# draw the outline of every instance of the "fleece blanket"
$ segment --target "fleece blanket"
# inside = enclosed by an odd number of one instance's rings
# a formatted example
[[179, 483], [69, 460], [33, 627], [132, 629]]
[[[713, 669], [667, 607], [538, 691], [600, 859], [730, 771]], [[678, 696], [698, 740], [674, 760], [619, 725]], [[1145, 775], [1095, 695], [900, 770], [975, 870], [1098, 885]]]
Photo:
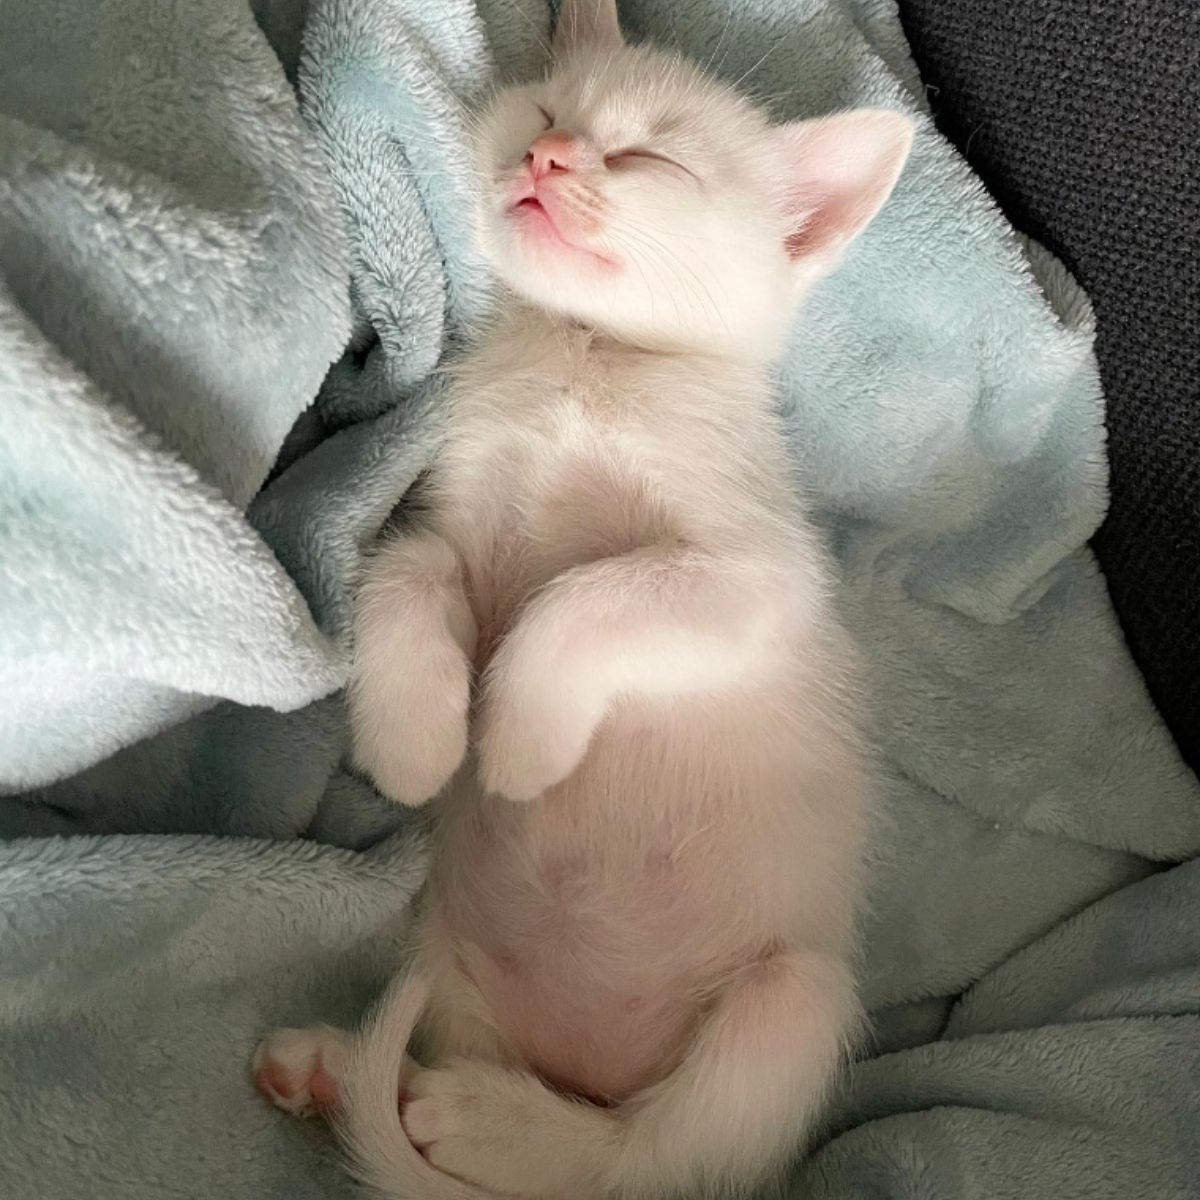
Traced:
[[[543, 0], [6, 0], [0, 7], [0, 845], [0, 1195], [23, 1200], [352, 1197], [326, 1131], [273, 1114], [251, 1092], [245, 1062], [257, 1035], [272, 1024], [354, 1020], [397, 964], [407, 902], [421, 881], [425, 827], [384, 803], [347, 765], [344, 711], [348, 588], [356, 562], [437, 444], [439, 361], [485, 305], [484, 276], [467, 239], [463, 108], [497, 78], [537, 69], [550, 17]], [[1087, 301], [1054, 260], [1016, 237], [930, 122], [891, 0], [632, 0], [621, 7], [630, 34], [681, 48], [761, 97], [782, 120], [867, 103], [906, 108], [921, 120], [914, 156], [888, 208], [808, 305], [778, 379], [798, 473], [838, 559], [840, 604], [868, 659], [882, 798], [862, 972], [877, 1031], [788, 1187], [795, 1197], [1068, 1200], [1193, 1197], [1200, 1174], [1200, 863], [1200, 794], [1166, 738], [1123, 645], [1087, 543], [1105, 508], [1103, 428]]]

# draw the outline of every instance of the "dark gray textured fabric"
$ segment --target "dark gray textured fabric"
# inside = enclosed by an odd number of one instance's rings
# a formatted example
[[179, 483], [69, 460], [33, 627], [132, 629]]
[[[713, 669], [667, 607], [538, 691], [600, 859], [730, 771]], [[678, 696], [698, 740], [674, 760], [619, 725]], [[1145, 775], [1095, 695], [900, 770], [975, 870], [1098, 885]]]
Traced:
[[1098, 318], [1098, 355], [1107, 395], [1112, 479], [1111, 514], [1094, 543], [1128, 641], [1156, 702], [1192, 767], [1200, 767], [1200, 163], [1200, 4], [1195, 0], [900, 0], [901, 15], [940, 127], [960, 148], [1014, 223], [1063, 257], [1093, 298]]

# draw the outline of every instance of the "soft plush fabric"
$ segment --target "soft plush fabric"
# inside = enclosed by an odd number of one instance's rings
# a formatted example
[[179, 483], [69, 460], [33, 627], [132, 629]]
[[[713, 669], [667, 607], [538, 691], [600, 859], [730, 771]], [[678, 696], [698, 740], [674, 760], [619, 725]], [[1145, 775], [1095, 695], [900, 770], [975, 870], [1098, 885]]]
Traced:
[[1186, 759], [1200, 771], [1200, 450], [1200, 252], [1200, 173], [1195, 167], [1196, 124], [1200, 116], [1200, 4], [1184, 0], [900, 0], [900, 11], [939, 126], [962, 150], [1014, 223], [1062, 255], [1094, 301], [1097, 318], [1096, 349], [1106, 394], [1111, 468], [1111, 508], [1093, 543], [1136, 662]]
[[5, 4], [0, 14], [0, 392], [4, 421], [0, 457], [0, 787], [9, 790], [62, 777], [223, 698], [292, 710], [336, 689], [344, 669], [340, 653], [320, 633], [294, 586], [241, 516], [344, 341], [348, 326], [346, 257], [334, 197], [282, 73], [245, 6], [213, 2], [165, 6], [153, 0]]
[[[244, 1065], [257, 1035], [271, 1024], [354, 1018], [396, 962], [406, 903], [420, 879], [422, 834], [349, 769], [342, 702], [349, 590], [359, 556], [433, 452], [438, 432], [436, 361], [484, 311], [487, 285], [467, 242], [462, 105], [496, 76], [535, 68], [549, 15], [537, 0], [259, 0], [197, 0], [183, 7], [115, 0], [14, 0], [0, 10], [2, 324], [0, 449], [0, 771], [12, 794], [0, 803], [0, 1194], [46, 1200], [353, 1196], [324, 1132], [269, 1113], [250, 1091]], [[808, 306], [778, 377], [798, 474], [838, 558], [841, 604], [868, 660], [882, 799], [863, 974], [879, 1033], [795, 1184], [795, 1195], [1061, 1200], [1190, 1195], [1200, 1127], [1200, 993], [1196, 986], [1200, 880], [1186, 860], [1200, 849], [1200, 801], [1126, 654], [1086, 541], [1105, 511], [1102, 411], [1087, 302], [1052, 259], [1013, 236], [964, 166], [923, 117], [915, 153], [891, 204]], [[923, 112], [923, 97], [890, 4], [877, 0], [640, 0], [622, 7], [631, 33], [680, 47], [763, 96], [782, 119], [871, 102]], [[320, 375], [348, 339], [310, 408]]]

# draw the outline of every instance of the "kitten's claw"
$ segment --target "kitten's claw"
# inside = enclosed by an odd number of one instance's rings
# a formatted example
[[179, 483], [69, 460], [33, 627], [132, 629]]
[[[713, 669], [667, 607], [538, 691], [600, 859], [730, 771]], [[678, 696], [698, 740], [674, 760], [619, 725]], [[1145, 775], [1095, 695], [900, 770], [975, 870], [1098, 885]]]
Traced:
[[339, 1082], [352, 1041], [350, 1034], [326, 1026], [307, 1029], [278, 1029], [271, 1032], [256, 1048], [252, 1057], [251, 1070], [255, 1086], [274, 1106], [291, 1115], [305, 1117], [318, 1113], [324, 1115], [333, 1111], [339, 1103]]

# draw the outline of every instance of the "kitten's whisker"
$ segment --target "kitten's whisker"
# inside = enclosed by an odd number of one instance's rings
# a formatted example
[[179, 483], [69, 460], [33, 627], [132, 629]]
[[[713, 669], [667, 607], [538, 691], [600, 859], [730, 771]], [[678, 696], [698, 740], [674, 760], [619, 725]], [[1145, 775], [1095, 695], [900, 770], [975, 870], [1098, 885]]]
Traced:
[[533, 20], [515, 0], [499, 0], [503, 4], [507, 5], [508, 9], [519, 17], [532, 32], [537, 44], [548, 59], [552, 59], [553, 55], [551, 46], [544, 38]]
[[786, 44], [786, 39], [780, 38], [773, 43], [756, 62], [734, 81], [729, 85], [735, 89], [739, 89], [746, 79], [752, 74], [782, 45]]
[[[733, 19], [733, 8], [731, 4], [728, 9], [724, 25], [719, 39], [703, 68], [709, 74], [720, 75], [729, 51], [725, 44]], [[719, 63], [714, 66], [717, 53], [721, 52], [724, 47], [724, 52]]]
[[[689, 265], [683, 263], [660, 241], [652, 236], [644, 228], [640, 228], [633, 234], [644, 248], [657, 249], [661, 254], [660, 262], [668, 268], [684, 290], [688, 290], [684, 279], [680, 272], [681, 267], [691, 275], [707, 303], [710, 314], [718, 320], [728, 335], [732, 338], [728, 325], [707, 284]], [[676, 306], [678, 312], [678, 301], [676, 297]]]

